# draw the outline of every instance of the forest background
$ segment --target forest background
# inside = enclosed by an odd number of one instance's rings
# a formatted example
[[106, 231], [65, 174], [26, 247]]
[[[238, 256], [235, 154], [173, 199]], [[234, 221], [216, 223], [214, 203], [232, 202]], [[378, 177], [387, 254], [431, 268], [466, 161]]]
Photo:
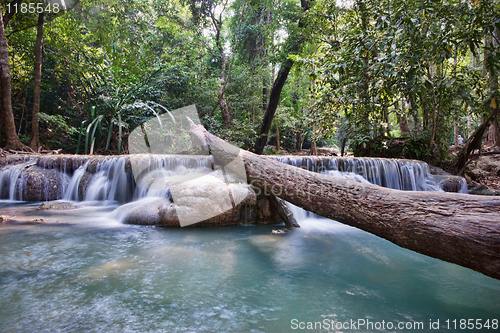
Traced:
[[0, 52], [2, 99], [2, 116], [0, 146], [15, 150], [61, 149], [65, 153], [94, 154], [122, 154], [128, 152], [127, 136], [137, 127], [168, 110], [196, 104], [203, 125], [212, 133], [242, 148], [261, 153], [299, 152], [308, 148], [314, 153], [317, 146], [329, 146], [352, 151], [355, 155], [418, 158], [438, 165], [448, 157], [449, 146], [459, 144], [459, 135], [478, 149], [483, 138], [490, 145], [500, 145], [498, 74], [500, 70], [500, 2], [491, 0], [410, 1], [396, 0], [263, 0], [93, 0], [39, 1], [1, 1]]

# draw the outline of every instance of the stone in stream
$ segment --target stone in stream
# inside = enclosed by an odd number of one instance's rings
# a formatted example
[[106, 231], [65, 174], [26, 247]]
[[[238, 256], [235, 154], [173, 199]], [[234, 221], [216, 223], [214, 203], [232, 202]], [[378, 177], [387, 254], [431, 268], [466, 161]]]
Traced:
[[55, 201], [50, 201], [42, 203], [39, 207], [40, 210], [68, 210], [77, 208], [77, 206], [70, 202], [62, 201], [57, 201], [59, 200]]

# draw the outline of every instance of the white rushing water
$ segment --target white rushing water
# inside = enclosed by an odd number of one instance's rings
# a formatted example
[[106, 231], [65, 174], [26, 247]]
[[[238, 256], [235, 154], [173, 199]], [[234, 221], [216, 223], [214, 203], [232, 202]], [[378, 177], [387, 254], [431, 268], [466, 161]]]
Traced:
[[[370, 158], [365, 158], [345, 157], [339, 158], [335, 157], [319, 158], [315, 157], [279, 156], [274, 158], [280, 161], [294, 166], [312, 171], [345, 177], [345, 173], [361, 176], [370, 183], [389, 188], [401, 190], [420, 191], [442, 191], [439, 183], [440, 179], [432, 175], [428, 164], [421, 161], [398, 159]], [[348, 176], [350, 180], [362, 181], [361, 178]]]
[[[165, 185], [158, 186], [162, 179], [192, 173], [206, 174], [211, 172], [213, 162], [210, 157], [194, 158], [179, 156], [146, 155], [138, 158], [126, 156], [105, 159], [95, 164], [90, 168], [88, 161], [71, 173], [65, 163], [56, 170], [63, 176], [70, 177], [68, 183], [62, 182], [63, 192], [62, 199], [78, 201], [99, 201], [124, 203], [147, 197], [155, 196], [168, 197], [169, 192]], [[361, 182], [368, 182], [381, 186], [400, 190], [423, 191], [442, 191], [439, 183], [443, 178], [431, 175], [429, 165], [420, 161], [391, 159], [363, 158], [327, 158], [278, 156], [274, 158], [282, 162], [312, 171], [325, 173], [334, 176], [338, 176]], [[0, 170], [0, 199], [21, 200], [26, 196], [28, 178], [23, 170], [37, 163], [34, 159], [14, 165], [8, 165]], [[130, 165], [140, 166], [141, 173], [133, 173]], [[462, 187], [460, 192], [467, 193], [466, 181], [462, 178]]]

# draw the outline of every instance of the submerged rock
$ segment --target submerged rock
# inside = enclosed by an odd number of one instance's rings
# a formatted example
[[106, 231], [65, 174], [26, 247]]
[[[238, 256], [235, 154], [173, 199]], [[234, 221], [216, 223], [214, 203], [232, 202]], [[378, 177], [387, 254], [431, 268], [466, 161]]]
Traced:
[[41, 204], [39, 207], [40, 210], [68, 210], [77, 208], [77, 206], [70, 202], [62, 201], [49, 201]]
[[457, 193], [460, 192], [467, 193], [467, 184], [464, 178], [457, 176], [446, 176], [443, 180], [439, 182], [440, 187], [446, 192], [453, 192]]

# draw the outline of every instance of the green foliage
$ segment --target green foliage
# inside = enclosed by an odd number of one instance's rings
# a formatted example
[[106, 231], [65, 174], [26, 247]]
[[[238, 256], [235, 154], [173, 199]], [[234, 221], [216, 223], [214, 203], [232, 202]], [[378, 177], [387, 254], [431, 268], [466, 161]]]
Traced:
[[278, 155], [281, 153], [275, 147], [271, 146], [265, 146], [263, 152], [264, 155]]
[[67, 124], [67, 118], [61, 115], [49, 115], [40, 111], [39, 115], [40, 131], [40, 142], [49, 147], [54, 147], [61, 148], [64, 150], [69, 150], [75, 145], [78, 132], [78, 130]]
[[[42, 79], [41, 109], [45, 113], [40, 119], [42, 142], [53, 149], [62, 148], [67, 152], [104, 153], [127, 152], [126, 140], [133, 129], [167, 111], [195, 103], [202, 122], [209, 131], [243, 148], [251, 148], [258, 133], [275, 76], [281, 64], [293, 61], [271, 129], [270, 143], [276, 145], [279, 131], [280, 147], [292, 152], [308, 146], [315, 140], [319, 145], [335, 145], [345, 140], [359, 154], [386, 154], [391, 149], [398, 156], [437, 160], [446, 154], [446, 146], [453, 141], [453, 121], [457, 122], [460, 133], [467, 138], [467, 118], [476, 126], [488, 111], [492, 96], [490, 77], [497, 77], [500, 69], [499, 52], [492, 38], [500, 26], [499, 3], [491, 1], [367, 0], [341, 6], [334, 0], [311, 1], [309, 10], [304, 12], [297, 0], [264, 1], [160, 0], [81, 0], [74, 9], [57, 16], [48, 16], [45, 28]], [[15, 15], [7, 28], [11, 59], [15, 120], [22, 138], [28, 143], [31, 109], [36, 15]], [[220, 34], [223, 50], [232, 66], [224, 95], [232, 115], [230, 128], [226, 129], [217, 105], [222, 63], [211, 15], [223, 11]]]
[[[485, 110], [481, 105], [486, 96], [484, 90], [485, 78], [479, 66], [477, 50], [486, 36], [492, 33], [494, 24], [498, 24], [499, 7], [488, 1], [471, 3], [459, 1], [437, 2], [424, 0], [410, 1], [389, 1], [381, 0], [355, 1], [352, 8], [338, 8], [330, 0], [317, 2], [315, 15], [319, 33], [318, 37], [322, 39], [317, 52], [309, 61], [318, 63], [316, 93], [318, 100], [315, 108], [321, 127], [319, 131], [327, 138], [333, 128], [340, 128], [357, 147], [363, 143], [360, 137], [369, 139], [381, 136], [390, 136], [394, 128], [390, 119], [415, 119], [421, 123], [413, 123], [416, 134], [423, 128], [430, 130], [428, 146], [435, 145], [440, 155], [445, 153], [441, 148], [449, 136], [449, 121], [463, 114], [464, 106], [470, 107], [472, 113], [480, 117]], [[489, 52], [486, 62], [487, 71], [498, 73], [498, 51], [486, 46]], [[411, 146], [406, 149], [420, 156], [428, 156], [429, 150]]]
[[423, 135], [417, 136], [412, 136], [408, 139], [404, 141], [403, 146], [403, 150], [402, 152], [403, 156], [414, 159], [426, 160], [429, 161], [432, 157], [432, 152], [429, 146], [429, 138], [430, 134], [428, 132], [424, 132]]
[[415, 159], [430, 161], [433, 159], [432, 151], [429, 145], [429, 140], [430, 134], [426, 132], [421, 135], [416, 136], [412, 136], [408, 138], [392, 138], [384, 136], [380, 136], [373, 138], [359, 136], [352, 140], [352, 149], [355, 156], [378, 157], [384, 157], [389, 158], [393, 157]]

